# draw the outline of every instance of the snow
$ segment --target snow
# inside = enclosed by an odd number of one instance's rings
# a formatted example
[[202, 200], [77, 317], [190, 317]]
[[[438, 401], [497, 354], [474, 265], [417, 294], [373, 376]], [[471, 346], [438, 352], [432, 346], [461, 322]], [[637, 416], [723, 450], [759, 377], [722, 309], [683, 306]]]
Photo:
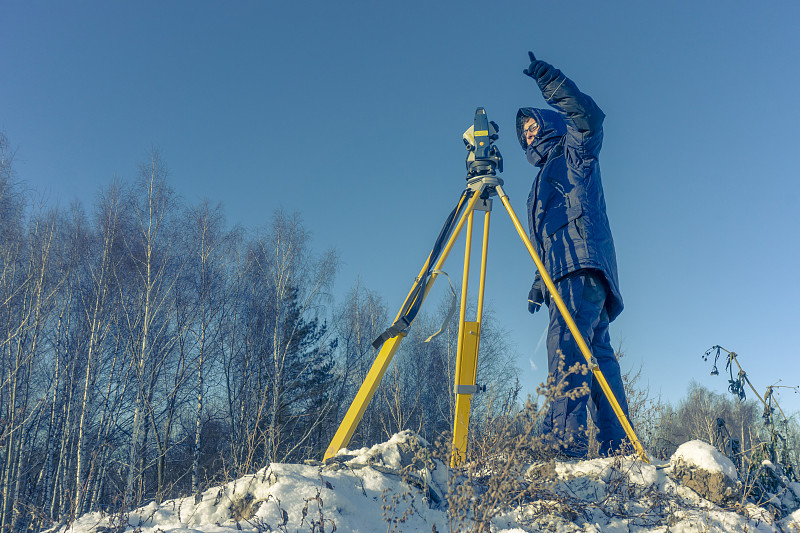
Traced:
[[[440, 461], [409, 473], [418, 481], [408, 484], [408, 475], [410, 442], [426, 443], [409, 432], [401, 432], [384, 443], [357, 450], [343, 450], [328, 464], [273, 464], [258, 472], [205, 491], [197, 503], [194, 497], [171, 500], [158, 505], [154, 502], [134, 511], [114, 515], [90, 513], [55, 533], [91, 533], [99, 531], [154, 533], [307, 532], [370, 533], [381, 531], [451, 532], [445, 494], [453, 480], [451, 471]], [[728, 459], [708, 445], [695, 441], [680, 447], [670, 462], [647, 464], [632, 456], [581, 461], [542, 463], [527, 470], [529, 483], [549, 487], [538, 500], [501, 511], [492, 521], [492, 533], [526, 533], [536, 531], [563, 533], [677, 533], [745, 531], [767, 533], [800, 530], [800, 510], [795, 510], [777, 521], [764, 508], [748, 503], [741, 514], [720, 508], [673, 480], [668, 474], [678, 459], [704, 469], [731, 473]]]
[[[374, 446], [370, 448], [365, 447], [358, 450], [352, 451], [345, 449], [341, 450], [335, 455], [339, 457], [346, 456], [352, 456], [351, 462], [362, 464], [366, 464], [376, 457], [380, 457], [386, 467], [397, 469], [402, 468], [401, 456], [397, 445], [405, 442], [408, 438], [409, 432], [401, 432], [392, 436], [389, 441]], [[426, 446], [429, 445], [424, 439], [418, 438], [421, 445]]]
[[671, 462], [681, 459], [686, 463], [710, 472], [721, 472], [726, 476], [735, 481], [738, 477], [737, 471], [731, 460], [711, 445], [702, 441], [694, 440], [683, 444], [678, 448], [671, 458]]
[[795, 529], [800, 532], [800, 509], [798, 509], [785, 518], [783, 522], [788, 526], [791, 524], [794, 524]]

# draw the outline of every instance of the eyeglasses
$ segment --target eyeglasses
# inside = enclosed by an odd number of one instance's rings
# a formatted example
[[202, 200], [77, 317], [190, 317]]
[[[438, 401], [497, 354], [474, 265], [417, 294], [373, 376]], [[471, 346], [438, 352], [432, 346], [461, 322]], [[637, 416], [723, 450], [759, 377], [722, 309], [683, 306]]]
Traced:
[[524, 128], [523, 132], [535, 134], [538, 130], [539, 129], [538, 124], [534, 123], [532, 124], [526, 128]]

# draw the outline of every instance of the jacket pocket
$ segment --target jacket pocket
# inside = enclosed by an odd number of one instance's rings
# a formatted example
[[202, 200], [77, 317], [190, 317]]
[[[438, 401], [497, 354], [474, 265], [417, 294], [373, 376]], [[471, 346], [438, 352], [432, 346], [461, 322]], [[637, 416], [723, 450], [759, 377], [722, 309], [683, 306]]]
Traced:
[[560, 230], [566, 226], [571, 222], [579, 218], [583, 213], [582, 206], [580, 204], [570, 206], [564, 210], [560, 210], [551, 214], [543, 222], [543, 234], [547, 237], [551, 237]]

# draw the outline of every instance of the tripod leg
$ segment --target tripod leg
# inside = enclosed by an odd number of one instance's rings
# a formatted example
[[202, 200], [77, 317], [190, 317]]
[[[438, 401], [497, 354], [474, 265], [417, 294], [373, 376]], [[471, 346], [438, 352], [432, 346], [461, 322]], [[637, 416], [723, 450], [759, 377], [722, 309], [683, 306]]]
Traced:
[[[471, 251], [474, 211], [470, 213], [467, 225], [461, 300], [457, 344], [455, 378], [455, 391], [456, 396], [455, 415], [453, 430], [453, 446], [451, 463], [454, 467], [463, 460], [466, 447], [471, 401], [471, 390], [467, 393], [467, 387], [471, 388], [476, 384], [472, 378], [472, 369], [476, 366], [477, 352], [478, 327], [476, 323], [466, 323], [466, 308]], [[465, 354], [465, 344], [469, 346]]]
[[476, 380], [477, 362], [480, 334], [480, 324], [476, 322], [464, 322], [459, 332], [459, 343], [460, 347], [457, 357], [456, 383], [454, 391], [456, 395], [455, 416], [453, 428], [453, 448], [451, 458], [451, 466], [455, 467], [461, 464], [466, 458], [471, 405], [471, 395], [477, 391]]
[[[324, 455], [324, 460], [332, 457], [341, 449], [347, 446], [391, 361], [398, 348], [403, 335], [398, 335], [387, 340], [382, 346], [372, 366], [343, 419]], [[430, 291], [439, 271], [447, 258], [466, 221], [480, 198], [480, 191], [476, 191], [473, 195], [445, 247], [423, 292], [416, 296], [424, 299]], [[423, 275], [428, 270], [431, 260], [429, 255], [419, 276]], [[406, 304], [414, 291], [413, 287], [395, 320], [401, 316]]]
[[519, 235], [522, 239], [538, 270], [550, 294], [551, 298], [556, 304], [567, 325], [587, 362], [594, 378], [599, 384], [630, 441], [643, 461], [650, 462], [629, 421], [599, 368], [587, 345], [553, 283], [542, 262], [509, 202], [508, 198], [501, 186], [497, 186], [496, 190], [514, 225]]
[[476, 385], [478, 353], [480, 342], [481, 326], [488, 247], [491, 200], [487, 199], [484, 226], [478, 304], [476, 322], [465, 322], [469, 266], [471, 251], [472, 223], [471, 217], [468, 225], [463, 282], [462, 289], [461, 310], [458, 343], [454, 391], [456, 395], [455, 416], [453, 427], [453, 448], [451, 458], [451, 466], [455, 467], [462, 463], [466, 457], [471, 406], [471, 396], [478, 390]]

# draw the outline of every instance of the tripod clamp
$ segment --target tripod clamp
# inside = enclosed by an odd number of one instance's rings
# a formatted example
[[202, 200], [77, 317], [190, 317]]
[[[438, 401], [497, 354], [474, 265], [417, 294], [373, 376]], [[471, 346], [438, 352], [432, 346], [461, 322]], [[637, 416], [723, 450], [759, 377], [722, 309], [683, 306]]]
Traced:
[[454, 393], [458, 395], [459, 394], [473, 394], [486, 391], [486, 385], [474, 384], [476, 385], [454, 385]]
[[504, 184], [502, 179], [494, 175], [482, 175], [471, 178], [467, 177], [467, 189], [477, 192], [482, 192], [482, 197], [486, 198], [497, 195], [496, 187], [501, 186]]

